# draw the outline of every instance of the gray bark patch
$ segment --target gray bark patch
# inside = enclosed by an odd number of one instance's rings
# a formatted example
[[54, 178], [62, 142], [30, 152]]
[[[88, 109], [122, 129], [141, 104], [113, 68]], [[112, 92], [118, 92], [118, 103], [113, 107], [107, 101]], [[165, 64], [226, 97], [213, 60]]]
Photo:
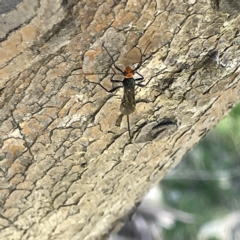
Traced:
[[12, 10], [21, 2], [23, 1], [21, 0], [10, 0], [12, 1], [6, 0], [0, 0], [0, 14], [6, 13], [11, 11]]

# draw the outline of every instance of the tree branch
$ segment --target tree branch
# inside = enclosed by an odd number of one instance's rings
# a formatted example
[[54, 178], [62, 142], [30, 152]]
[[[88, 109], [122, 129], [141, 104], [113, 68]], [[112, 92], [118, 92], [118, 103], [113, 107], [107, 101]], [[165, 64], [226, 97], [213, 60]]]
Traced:
[[[1, 11], [0, 82], [0, 167], [1, 239], [102, 239], [131, 211], [149, 189], [178, 164], [184, 154], [191, 148], [231, 110], [240, 100], [239, 62], [239, 30], [240, 22], [238, 5], [234, 5], [234, 13], [229, 10], [224, 11], [223, 2], [196, 0], [179, 3], [179, 1], [127, 1], [97, 0], [73, 2], [69, 1], [31, 1], [25, 0], [16, 5], [6, 5]], [[99, 86], [88, 81], [101, 82], [106, 88], [111, 87], [109, 83], [111, 64], [109, 57], [102, 47], [103, 42], [121, 69], [139, 62], [141, 56], [137, 46], [143, 51], [149, 43], [145, 57], [149, 57], [138, 71], [150, 84], [145, 88], [136, 88], [136, 110], [130, 116], [130, 124], [134, 142], [129, 142], [126, 116], [122, 116], [119, 108], [123, 90], [108, 94]], [[98, 73], [93, 76], [87, 73]]]

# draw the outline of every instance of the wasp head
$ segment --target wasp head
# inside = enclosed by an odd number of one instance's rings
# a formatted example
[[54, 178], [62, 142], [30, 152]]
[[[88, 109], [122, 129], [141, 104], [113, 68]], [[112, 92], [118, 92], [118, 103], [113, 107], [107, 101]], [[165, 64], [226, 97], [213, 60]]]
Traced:
[[129, 66], [125, 68], [124, 74], [125, 78], [133, 78], [134, 72], [134, 70], [130, 67]]

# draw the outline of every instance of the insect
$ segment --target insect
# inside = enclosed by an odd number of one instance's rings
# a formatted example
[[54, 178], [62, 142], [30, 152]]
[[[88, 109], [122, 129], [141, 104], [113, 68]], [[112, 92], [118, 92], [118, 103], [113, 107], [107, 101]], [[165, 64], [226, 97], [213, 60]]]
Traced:
[[[133, 136], [131, 134], [130, 126], [129, 115], [134, 112], [136, 107], [135, 94], [135, 86], [143, 87], [147, 86], [150, 81], [152, 78], [151, 77], [145, 85], [140, 82], [144, 81], [144, 77], [138, 72], [137, 71], [142, 65], [143, 63], [151, 57], [151, 55], [143, 60], [142, 57], [144, 54], [147, 48], [151, 42], [150, 42], [145, 49], [143, 53], [142, 52], [140, 48], [136, 47], [137, 48], [138, 48], [141, 54], [140, 62], [137, 64], [136, 68], [132, 69], [131, 67], [127, 66], [124, 71], [117, 66], [112, 56], [109, 52], [107, 48], [105, 47], [104, 42], [102, 45], [104, 49], [105, 49], [111, 60], [114, 67], [124, 76], [124, 80], [120, 80], [114, 79], [114, 76], [118, 74], [117, 73], [114, 69], [115, 68], [111, 67], [114, 73], [110, 79], [111, 83], [122, 83], [122, 85], [120, 86], [115, 87], [109, 90], [102, 85], [101, 83], [92, 82], [90, 82], [98, 85], [106, 91], [110, 93], [114, 92], [118, 89], [123, 87], [123, 96], [121, 100], [120, 109], [120, 110], [122, 114], [127, 116], [128, 131], [130, 140], [131, 141]], [[136, 72], [140, 76], [137, 78], [133, 78]]]

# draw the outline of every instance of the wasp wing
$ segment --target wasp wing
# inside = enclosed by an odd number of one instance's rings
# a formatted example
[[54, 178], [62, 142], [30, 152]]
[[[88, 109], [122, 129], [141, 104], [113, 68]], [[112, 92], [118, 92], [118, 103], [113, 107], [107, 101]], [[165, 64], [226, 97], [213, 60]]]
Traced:
[[123, 115], [129, 115], [135, 111], [136, 104], [135, 99], [135, 87], [133, 86], [129, 88], [124, 87], [124, 91], [123, 96], [120, 107], [120, 110]]

